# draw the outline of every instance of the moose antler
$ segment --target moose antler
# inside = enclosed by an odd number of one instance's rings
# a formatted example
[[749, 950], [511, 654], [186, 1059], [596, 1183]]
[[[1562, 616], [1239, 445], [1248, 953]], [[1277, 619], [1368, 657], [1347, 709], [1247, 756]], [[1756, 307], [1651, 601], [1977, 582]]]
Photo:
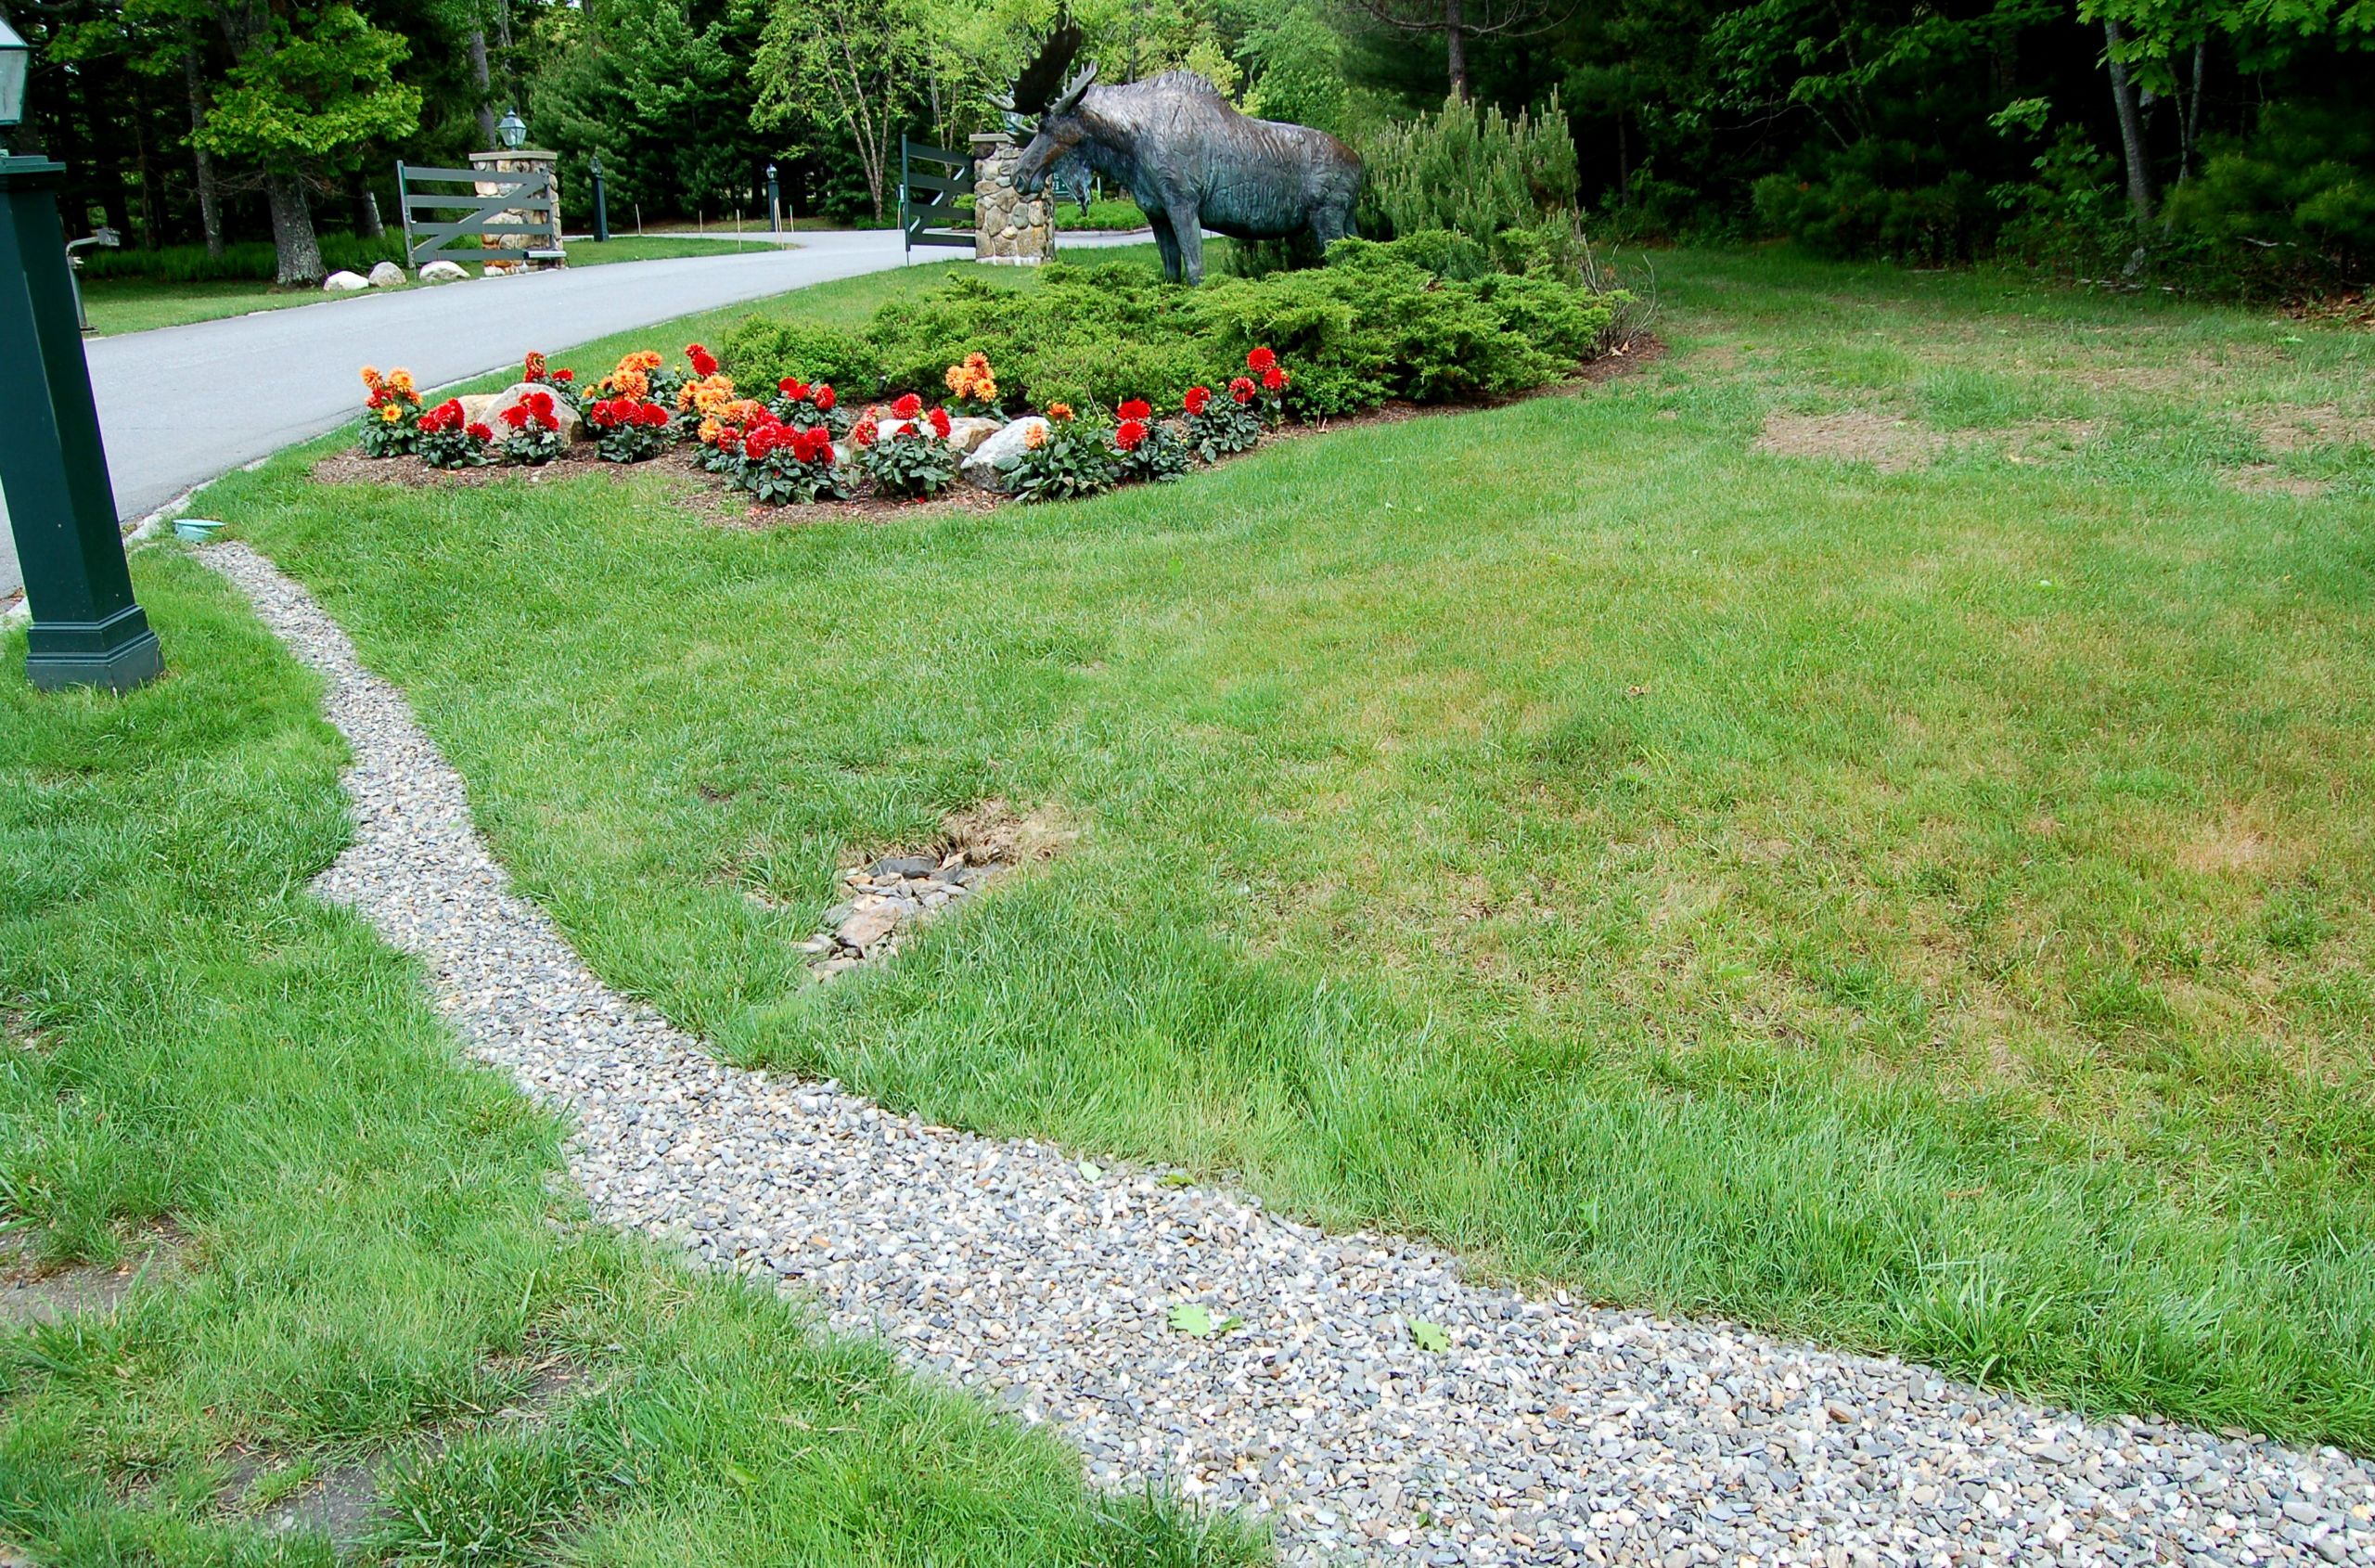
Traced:
[[1068, 112], [1075, 108], [1085, 89], [1095, 82], [1098, 74], [1098, 64], [1093, 60], [1075, 76], [1047, 111], [1058, 114]]
[[1043, 115], [1059, 96], [1059, 88], [1085, 40], [1084, 31], [1066, 12], [1060, 12], [1055, 26], [1033, 59], [1026, 64], [1017, 79], [1010, 99], [1015, 111], [1027, 116]]

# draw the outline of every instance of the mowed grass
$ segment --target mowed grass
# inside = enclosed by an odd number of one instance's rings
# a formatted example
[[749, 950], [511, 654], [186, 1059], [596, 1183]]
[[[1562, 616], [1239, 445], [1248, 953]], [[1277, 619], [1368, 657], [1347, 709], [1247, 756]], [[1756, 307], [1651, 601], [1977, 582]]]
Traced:
[[319, 1531], [267, 1532], [261, 1513], [359, 1465], [378, 1472], [383, 1506], [359, 1560], [407, 1563], [1236, 1563], [1264, 1555], [1238, 1525], [1200, 1520], [1167, 1501], [1085, 1495], [1076, 1457], [974, 1404], [897, 1373], [880, 1345], [827, 1339], [766, 1293], [686, 1270], [588, 1222], [559, 1174], [558, 1127], [494, 1073], [469, 1068], [428, 1004], [419, 969], [303, 889], [346, 838], [339, 739], [318, 716], [319, 690], [212, 574], [169, 552], [148, 551], [135, 573], [172, 673], [132, 697], [37, 696], [23, 683], [21, 635], [0, 664], [0, 1219], [51, 1262], [112, 1261], [164, 1234], [170, 1252], [115, 1311], [0, 1332], [0, 1541], [50, 1568], [107, 1564], [323, 1564], [353, 1560]]
[[[1436, 1236], [1488, 1271], [1922, 1360], [2029, 1394], [2375, 1449], [2375, 604], [2364, 427], [2375, 340], [2265, 315], [2034, 291], [2002, 277], [1822, 266], [1775, 254], [1657, 257], [1666, 360], [1581, 394], [1293, 440], [1177, 485], [1046, 508], [762, 528], [724, 525], [683, 481], [646, 472], [460, 490], [315, 486], [295, 458], [213, 491], [208, 503], [319, 592], [457, 762], [496, 847], [602, 972], [742, 1059], [835, 1076], [939, 1119], [1229, 1176], [1303, 1215]], [[988, 795], [1058, 809], [1084, 829], [1078, 846], [862, 976], [810, 986], [798, 954], [848, 856], [931, 840], [944, 813]], [[910, 276], [812, 289], [778, 307], [848, 322]], [[1790, 418], [1884, 431], [1898, 471], [1840, 456]], [[1759, 450], [1769, 418], [1800, 431], [1793, 452]], [[2314, 495], [2243, 489], [2269, 469]], [[671, 349], [713, 319], [636, 336]], [[619, 343], [568, 357], [598, 371]]]

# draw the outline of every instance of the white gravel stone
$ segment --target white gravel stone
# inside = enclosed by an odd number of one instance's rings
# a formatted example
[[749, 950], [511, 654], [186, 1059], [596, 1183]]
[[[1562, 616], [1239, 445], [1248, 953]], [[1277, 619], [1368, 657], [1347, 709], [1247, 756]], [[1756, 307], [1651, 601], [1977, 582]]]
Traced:
[[[1326, 1234], [1273, 1215], [1246, 1196], [1179, 1184], [1158, 1172], [1090, 1164], [1045, 1143], [985, 1139], [890, 1112], [840, 1087], [735, 1069], [594, 979], [539, 908], [515, 894], [469, 818], [461, 780], [311, 598], [243, 545], [201, 549], [328, 686], [327, 714], [352, 743], [355, 840], [317, 883], [427, 965], [438, 1004], [474, 1052], [575, 1120], [569, 1163], [597, 1216], [671, 1240], [697, 1260], [817, 1299], [837, 1325], [881, 1332], [908, 1360], [1070, 1438], [1097, 1484], [1121, 1488], [1162, 1476], [1207, 1504], [1249, 1506], [1270, 1518], [1288, 1562], [1699, 1564], [2375, 1562], [2375, 1468], [2330, 1448], [2308, 1451], [2135, 1419], [2095, 1422], [1958, 1384], [1918, 1366], [1780, 1343], [1719, 1323], [1676, 1322], [1466, 1283], [1450, 1256], [1393, 1237]], [[1195, 1339], [1170, 1325], [1183, 1304], [1235, 1326]], [[1412, 1324], [1440, 1328], [1450, 1349], [1422, 1350]]]

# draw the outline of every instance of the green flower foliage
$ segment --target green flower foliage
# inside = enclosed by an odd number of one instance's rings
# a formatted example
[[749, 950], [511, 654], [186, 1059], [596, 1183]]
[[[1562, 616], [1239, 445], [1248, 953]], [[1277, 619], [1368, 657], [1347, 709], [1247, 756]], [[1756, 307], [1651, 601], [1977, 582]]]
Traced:
[[1074, 418], [1047, 422], [1045, 440], [1001, 465], [1012, 494], [1028, 502], [1042, 502], [1083, 497], [1111, 488], [1120, 478], [1121, 465], [1106, 429]]

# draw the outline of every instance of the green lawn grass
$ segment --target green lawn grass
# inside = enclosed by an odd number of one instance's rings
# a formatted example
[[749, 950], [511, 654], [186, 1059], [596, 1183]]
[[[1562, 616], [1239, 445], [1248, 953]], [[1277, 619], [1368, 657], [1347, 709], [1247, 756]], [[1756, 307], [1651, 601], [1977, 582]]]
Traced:
[[[1216, 1531], [1164, 1501], [1088, 1497], [1074, 1456], [975, 1404], [898, 1374], [879, 1345], [827, 1339], [766, 1294], [687, 1270], [587, 1221], [573, 1192], [554, 1189], [560, 1129], [495, 1074], [469, 1067], [427, 1003], [419, 969], [303, 889], [346, 837], [339, 739], [318, 716], [319, 690], [213, 575], [166, 550], [140, 556], [137, 585], [169, 650], [170, 675], [128, 699], [32, 693], [16, 634], [0, 667], [0, 1218], [52, 1260], [110, 1259], [161, 1224], [181, 1237], [171, 1275], [154, 1275], [114, 1312], [0, 1335], [0, 1541], [50, 1568], [109, 1564], [328, 1564], [340, 1560], [322, 1534], [266, 1535], [254, 1513], [322, 1472], [360, 1463], [379, 1468], [393, 1511], [366, 1555], [391, 1563], [1219, 1563], [1261, 1555], [1233, 1524]], [[502, 1416], [559, 1370], [571, 1375], [538, 1420]]]
[[[1300, 1215], [1437, 1236], [1492, 1271], [1916, 1358], [2029, 1394], [2375, 1448], [2375, 853], [2364, 826], [2375, 786], [2369, 338], [2256, 314], [2033, 290], [2015, 279], [1682, 251], [1655, 260], [1669, 358], [1584, 393], [1296, 440], [1179, 484], [1046, 508], [747, 530], [687, 502], [689, 481], [647, 472], [456, 490], [315, 486], [301, 457], [225, 482], [207, 503], [319, 592], [460, 766], [496, 848], [604, 974], [741, 1058], [841, 1078], [937, 1119], [1228, 1175]], [[1085, 829], [1075, 851], [911, 945], [882, 972], [810, 987], [799, 954], [846, 855], [929, 840], [944, 813], [987, 795], [1057, 807]], [[915, 274], [812, 289], [780, 307], [846, 323]], [[670, 348], [738, 311], [635, 336]], [[1904, 472], [1848, 458], [1876, 442]]]
[[[96, 334], [107, 336], [305, 305], [332, 303], [350, 296], [327, 295], [318, 288], [281, 289], [263, 281], [166, 282], [141, 278], [85, 278], [81, 283], [89, 321]], [[736, 254], [764, 248], [758, 240], [647, 238], [627, 236], [602, 242], [577, 240], [568, 246], [571, 265], [590, 265], [689, 256]]]

